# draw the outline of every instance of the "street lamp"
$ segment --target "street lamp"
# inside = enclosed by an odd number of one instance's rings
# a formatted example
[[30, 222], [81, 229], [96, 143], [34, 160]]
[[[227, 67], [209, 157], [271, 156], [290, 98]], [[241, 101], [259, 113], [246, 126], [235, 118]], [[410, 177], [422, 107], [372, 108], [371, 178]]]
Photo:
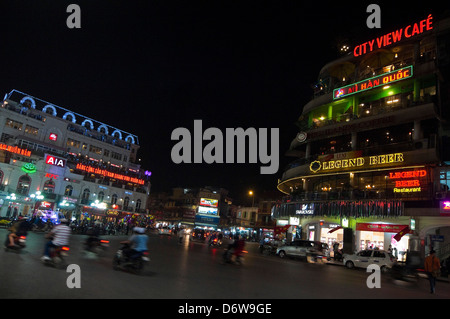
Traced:
[[252, 208], [254, 205], [254, 193], [251, 189], [248, 194], [251, 196], [252, 196]]

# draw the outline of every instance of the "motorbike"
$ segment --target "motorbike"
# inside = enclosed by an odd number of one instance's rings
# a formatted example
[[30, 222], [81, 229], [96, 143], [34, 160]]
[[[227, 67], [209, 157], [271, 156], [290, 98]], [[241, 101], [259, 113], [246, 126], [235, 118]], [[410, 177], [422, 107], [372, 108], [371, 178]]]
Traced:
[[213, 246], [220, 247], [222, 243], [222, 241], [217, 238], [212, 239], [209, 243], [209, 246]]
[[113, 270], [119, 270], [130, 271], [136, 274], [140, 274], [144, 268], [145, 264], [150, 261], [148, 254], [148, 250], [141, 253], [138, 253], [132, 256], [127, 256], [127, 251], [130, 251], [130, 244], [124, 244], [116, 253], [113, 259]]
[[223, 255], [223, 264], [232, 264], [240, 266], [244, 265], [243, 264], [243, 258], [242, 253], [238, 255], [233, 259], [234, 248], [229, 248], [227, 249], [225, 249]]
[[5, 245], [5, 251], [15, 251], [19, 252], [20, 251], [24, 248], [26, 247], [26, 236], [24, 235], [19, 235], [21, 236], [17, 236], [14, 240], [14, 246], [9, 246], [10, 242], [9, 240], [9, 236], [6, 236]]
[[84, 244], [84, 249], [87, 254], [91, 253], [97, 256], [102, 256], [109, 246], [109, 242], [108, 240], [100, 239], [99, 237], [95, 236], [90, 236], [86, 241]]
[[403, 265], [394, 264], [391, 269], [390, 271], [392, 279], [396, 282], [402, 282], [412, 284], [417, 284], [420, 278], [418, 270], [412, 267], [403, 266]]
[[69, 246], [58, 246], [56, 247], [52, 247], [50, 250], [50, 259], [44, 259], [43, 261], [45, 265], [52, 266], [56, 268], [63, 268], [66, 264], [65, 258], [67, 258], [70, 250]]

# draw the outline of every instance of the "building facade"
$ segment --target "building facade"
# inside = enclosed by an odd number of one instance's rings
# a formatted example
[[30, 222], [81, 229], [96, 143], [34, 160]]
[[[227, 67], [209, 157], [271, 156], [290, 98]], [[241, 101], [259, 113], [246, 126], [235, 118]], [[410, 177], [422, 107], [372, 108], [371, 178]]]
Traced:
[[227, 224], [228, 218], [229, 205], [231, 205], [231, 198], [228, 197], [228, 191], [224, 189], [205, 186], [201, 188], [173, 188], [170, 194], [164, 193], [155, 193], [150, 196], [150, 201], [149, 210], [158, 225], [170, 225], [179, 226], [183, 225], [188, 228], [203, 227], [217, 229]]
[[136, 162], [139, 143], [137, 136], [24, 93], [14, 90], [5, 96], [0, 109], [0, 200], [1, 204], [0, 217], [27, 216], [34, 214], [50, 214], [57, 211], [69, 218], [92, 218], [112, 221], [145, 213], [146, 204], [150, 189], [149, 172], [143, 170]]
[[396, 249], [399, 259], [408, 251], [420, 251], [424, 256], [432, 246], [442, 258], [450, 255], [450, 203], [449, 185], [450, 179], [449, 124], [449, 42], [450, 18], [437, 19], [431, 15], [395, 30], [387, 30], [384, 35], [357, 45], [342, 57], [327, 64], [320, 70], [318, 80], [314, 87], [314, 98], [304, 106], [297, 124], [299, 130], [287, 153], [295, 159], [283, 173], [277, 187], [286, 197], [272, 208], [272, 216], [279, 225], [293, 225], [289, 229], [307, 239], [318, 240], [331, 244], [337, 241], [349, 252], [366, 248]]

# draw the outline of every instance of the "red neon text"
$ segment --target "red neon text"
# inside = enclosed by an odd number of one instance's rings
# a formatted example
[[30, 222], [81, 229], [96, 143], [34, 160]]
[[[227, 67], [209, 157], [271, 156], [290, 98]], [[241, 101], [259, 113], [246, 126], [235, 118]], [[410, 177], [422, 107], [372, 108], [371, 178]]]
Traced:
[[389, 177], [390, 179], [411, 178], [423, 177], [427, 175], [427, 171], [425, 170], [417, 170], [415, 171], [394, 172], [390, 172], [389, 174]]
[[84, 171], [95, 174], [106, 176], [112, 178], [121, 180], [137, 184], [144, 185], [145, 181], [141, 179], [135, 178], [128, 176], [115, 173], [102, 169], [96, 168], [91, 166], [87, 166], [82, 164], [77, 164], [76, 169]]
[[360, 56], [373, 51], [390, 45], [399, 41], [401, 41], [402, 37], [406, 38], [410, 38], [414, 36], [433, 29], [432, 20], [433, 18], [431, 14], [425, 19], [420, 21], [420, 22], [409, 25], [404, 28], [389, 33], [356, 46], [355, 47], [353, 53], [354, 57]]

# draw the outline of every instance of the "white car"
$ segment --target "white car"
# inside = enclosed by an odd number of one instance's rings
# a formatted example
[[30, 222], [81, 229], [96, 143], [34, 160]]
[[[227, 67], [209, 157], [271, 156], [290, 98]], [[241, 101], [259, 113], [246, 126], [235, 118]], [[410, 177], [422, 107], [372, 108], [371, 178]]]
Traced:
[[172, 235], [172, 229], [167, 227], [163, 227], [158, 230], [158, 231], [160, 235]]
[[382, 250], [362, 250], [357, 253], [352, 255], [344, 254], [343, 259], [343, 263], [347, 268], [351, 269], [356, 267], [361, 268], [367, 268], [370, 264], [375, 264], [379, 266], [382, 272], [385, 272], [389, 269], [396, 263], [395, 257], [390, 254], [386, 251]]

